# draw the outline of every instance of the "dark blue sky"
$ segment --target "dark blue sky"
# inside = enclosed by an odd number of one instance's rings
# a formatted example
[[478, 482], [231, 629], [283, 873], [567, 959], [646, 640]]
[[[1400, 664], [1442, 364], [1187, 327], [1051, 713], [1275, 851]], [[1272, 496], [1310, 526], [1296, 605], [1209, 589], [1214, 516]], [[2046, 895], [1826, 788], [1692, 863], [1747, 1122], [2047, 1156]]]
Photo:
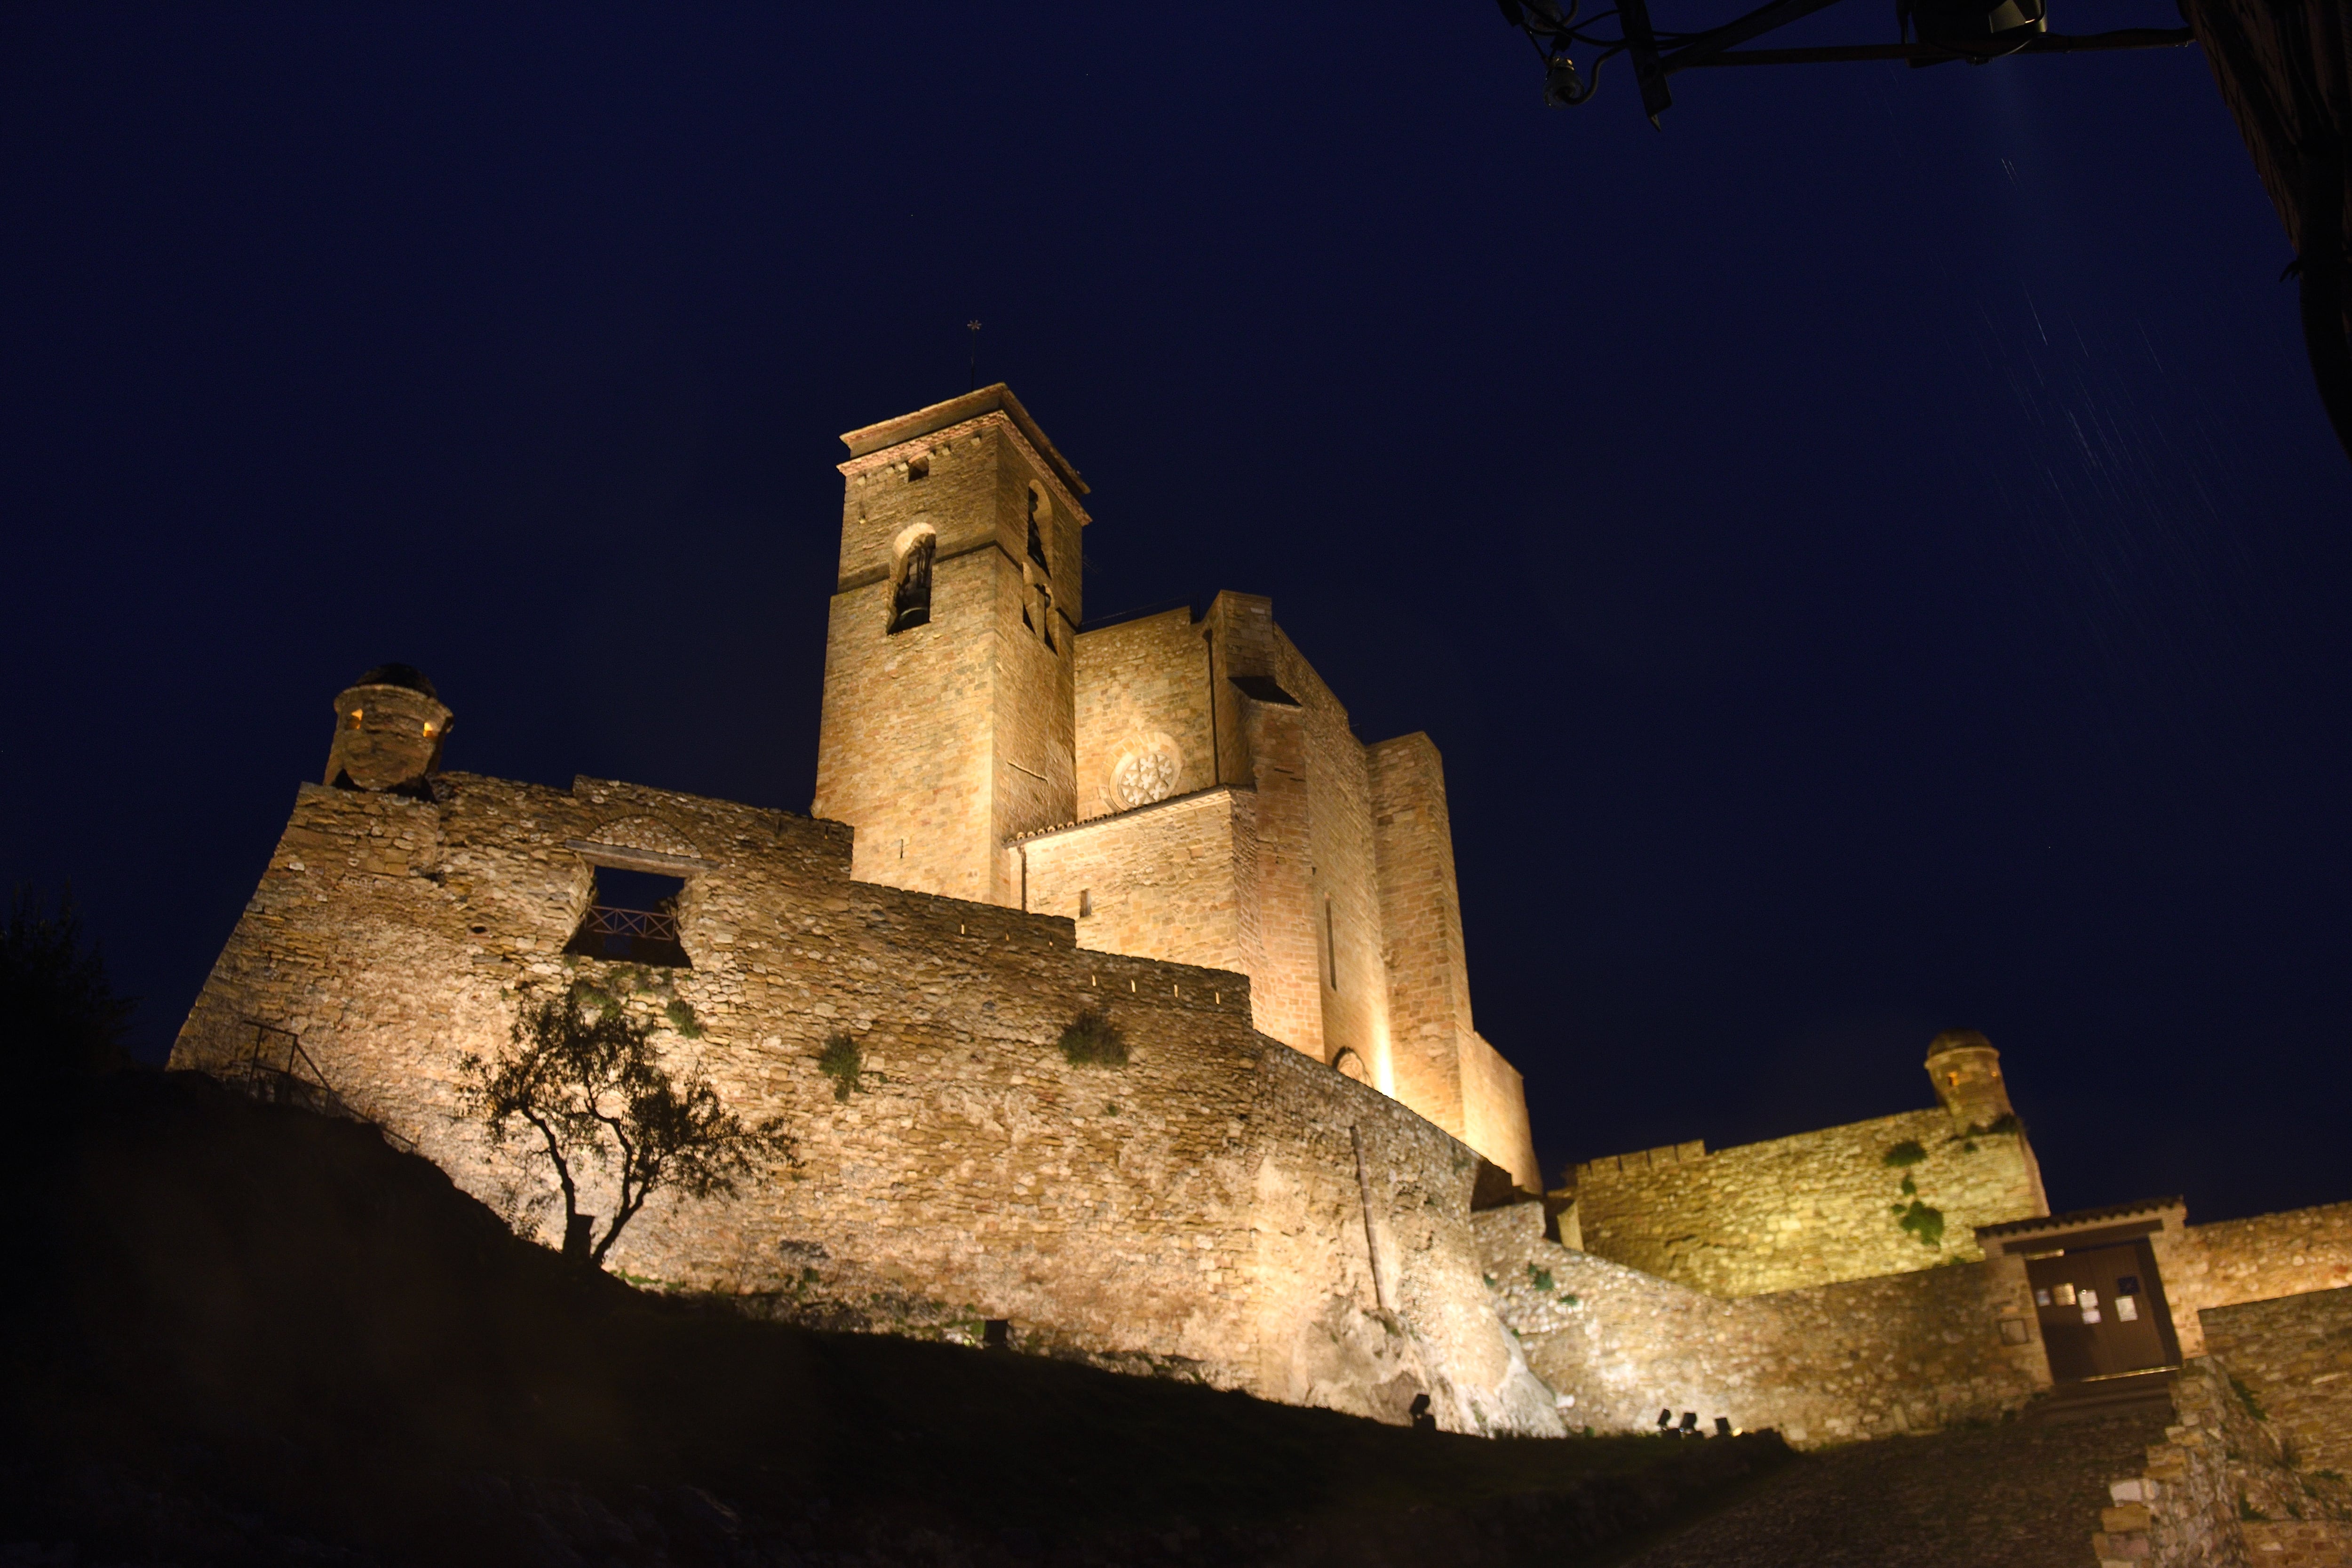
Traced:
[[[1545, 1163], [1702, 1136], [1712, 1147], [1924, 1104], [1927, 1037], [1973, 1026], [2000, 1044], [2060, 1207], [2186, 1191], [2197, 1218], [2352, 1197], [2347, 778], [2352, 772], [2352, 482], [2302, 364], [2285, 242], [2197, 53], [1688, 73], [1659, 132], [1617, 76], [1585, 110], [1545, 111], [1529, 52], [1486, 0], [1409, 6], [543, 8], [13, 7], [0, 18], [0, 457], [12, 710], [0, 782], [0, 874], [76, 889], [161, 1055], [328, 740], [331, 695], [379, 660], [423, 665], [457, 711], [450, 766], [560, 784], [583, 772], [805, 810], [838, 511], [838, 432], [963, 390], [966, 319], [983, 319], [982, 379], [1008, 379], [1095, 487], [1087, 603], [1097, 613], [1227, 587], [1263, 593], [1373, 740], [1425, 727], [1446, 753], [1479, 1025], [1525, 1070]], [[2074, 0], [2066, 30], [2170, 20], [2167, 5]], [[1875, 38], [1886, 17], [1848, 4], [1814, 28]]]

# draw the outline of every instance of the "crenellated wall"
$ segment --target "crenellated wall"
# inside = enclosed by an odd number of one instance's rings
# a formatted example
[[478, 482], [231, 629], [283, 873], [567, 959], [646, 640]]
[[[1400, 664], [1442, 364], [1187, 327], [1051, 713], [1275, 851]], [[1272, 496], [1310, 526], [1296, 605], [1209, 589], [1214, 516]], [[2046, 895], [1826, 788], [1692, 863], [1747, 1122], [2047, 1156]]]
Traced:
[[[666, 1057], [704, 1068], [726, 1101], [748, 1116], [782, 1115], [797, 1142], [794, 1161], [763, 1172], [736, 1199], [698, 1204], [656, 1197], [610, 1258], [631, 1276], [743, 1297], [800, 1321], [958, 1336], [1005, 1317], [1027, 1342], [1397, 1421], [1424, 1390], [1453, 1430], [1557, 1431], [1549, 1394], [1519, 1363], [1480, 1282], [1470, 1210], [1474, 1152], [1401, 1105], [1254, 1032], [1245, 976], [1079, 949], [1069, 921], [852, 880], [846, 827], [721, 802], [583, 778], [570, 791], [444, 773], [425, 801], [306, 784], [265, 875], [181, 1033], [172, 1065], [221, 1070], [251, 1048], [254, 1022], [295, 1031], [333, 1089], [404, 1137], [526, 1232], [554, 1237], [550, 1177], [488, 1144], [459, 1110], [458, 1058], [499, 1047], [525, 1001], [588, 979], [658, 1021]], [[677, 912], [689, 969], [617, 964], [563, 952], [584, 911], [594, 863], [668, 865], [687, 877]], [[1126, 1068], [1072, 1067], [1055, 1047], [1062, 1027], [1087, 1007], [1107, 1012], [1132, 1047]], [[865, 1072], [845, 1100], [816, 1068], [824, 1039], [839, 1030], [860, 1043]]]

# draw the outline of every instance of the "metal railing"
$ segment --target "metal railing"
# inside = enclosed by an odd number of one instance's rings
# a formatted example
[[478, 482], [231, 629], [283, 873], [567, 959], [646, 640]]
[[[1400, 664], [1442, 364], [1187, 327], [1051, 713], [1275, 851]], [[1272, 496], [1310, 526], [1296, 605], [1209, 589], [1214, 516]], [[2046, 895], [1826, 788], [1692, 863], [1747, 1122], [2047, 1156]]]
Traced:
[[677, 916], [667, 912], [636, 910], [597, 905], [589, 909], [582, 929], [583, 934], [642, 938], [673, 943], [679, 942]]
[[324, 1074], [302, 1046], [299, 1036], [290, 1030], [247, 1018], [255, 1032], [253, 1045], [244, 1057], [232, 1062], [217, 1075], [225, 1082], [261, 1102], [285, 1105], [373, 1127], [387, 1142], [404, 1152], [415, 1152], [415, 1143], [354, 1108], [328, 1083]]

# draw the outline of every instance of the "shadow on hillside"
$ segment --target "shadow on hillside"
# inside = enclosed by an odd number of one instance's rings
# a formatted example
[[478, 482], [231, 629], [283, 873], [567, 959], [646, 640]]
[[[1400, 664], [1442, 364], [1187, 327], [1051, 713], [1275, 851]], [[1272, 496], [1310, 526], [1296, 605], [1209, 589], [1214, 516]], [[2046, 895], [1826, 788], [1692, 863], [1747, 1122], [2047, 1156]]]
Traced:
[[1775, 1436], [1674, 1444], [1653, 1438], [1499, 1442], [1438, 1435], [1001, 1352], [793, 1329], [575, 1274], [550, 1251], [520, 1242], [426, 1161], [389, 1149], [369, 1128], [248, 1101], [188, 1075], [121, 1075], [12, 1133], [26, 1180], [14, 1251], [26, 1268], [4, 1307], [8, 1384], [0, 1443], [0, 1542], [74, 1542], [81, 1563], [786, 1563], [867, 1562], [1575, 1563], [1693, 1510], [1786, 1457]]

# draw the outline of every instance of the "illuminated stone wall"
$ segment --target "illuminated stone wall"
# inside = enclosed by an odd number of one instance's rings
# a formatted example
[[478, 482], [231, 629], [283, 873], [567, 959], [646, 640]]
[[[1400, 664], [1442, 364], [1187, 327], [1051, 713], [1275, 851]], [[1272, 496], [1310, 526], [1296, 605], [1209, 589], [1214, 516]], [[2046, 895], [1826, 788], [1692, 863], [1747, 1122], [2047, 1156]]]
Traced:
[[2188, 1226], [2185, 1245], [2166, 1263], [2166, 1286], [2180, 1310], [2194, 1312], [2203, 1309], [2352, 1286], [2352, 1202], [2333, 1205]]
[[1165, 797], [1199, 792], [1220, 784], [1213, 728], [1211, 650], [1203, 629], [1184, 607], [1086, 631], [1079, 639], [1075, 694], [1077, 788], [1076, 815], [1083, 819], [1096, 818]]
[[[1474, 1038], [1466, 962], [1441, 759], [1427, 735], [1416, 734], [1382, 742], [1368, 750], [1382, 931], [1389, 970], [1391, 1068], [1398, 1093], [1442, 1124], [1462, 1126], [1475, 1147], [1516, 1150], [1516, 1128], [1487, 1129], [1485, 1105], [1473, 1116], [1465, 1086], [1465, 1048]], [[1524, 1173], [1515, 1160], [1492, 1152], [1531, 1192], [1542, 1188], [1529, 1152]], [[1479, 1122], [1486, 1141], [1469, 1135], [1473, 1121]], [[1519, 1098], [1517, 1120], [1524, 1124], [1524, 1097]]]
[[2245, 1384], [2273, 1429], [2288, 1441], [2302, 1468], [2352, 1474], [2352, 1288], [2336, 1288], [2205, 1310], [2200, 1313], [2206, 1350]]
[[[1076, 816], [1072, 691], [1076, 618], [1083, 612], [1077, 568], [1082, 512], [1076, 477], [1003, 388], [993, 388], [848, 437], [839, 575], [830, 609], [814, 815], [859, 827], [854, 859], [858, 879], [1001, 905], [1016, 901], [1002, 846], [1008, 838]], [[891, 632], [894, 565], [904, 540], [926, 530], [936, 539], [929, 623]], [[1048, 566], [1039, 567], [1026, 547], [1033, 508]]]
[[[730, 804], [583, 778], [568, 791], [445, 773], [431, 802], [310, 785], [179, 1037], [172, 1065], [221, 1070], [251, 1049], [253, 1020], [294, 1031], [336, 1091], [416, 1146], [523, 1231], [552, 1243], [560, 1230], [548, 1175], [491, 1148], [458, 1110], [458, 1057], [499, 1048], [523, 1002], [587, 978], [658, 1022], [667, 1057], [702, 1067], [729, 1103], [749, 1116], [782, 1115], [797, 1141], [797, 1163], [763, 1171], [737, 1198], [699, 1205], [656, 1197], [610, 1259], [630, 1276], [736, 1295], [800, 1321], [970, 1338], [984, 1318], [1011, 1319], [1019, 1342], [1396, 1421], [1425, 1390], [1449, 1429], [1555, 1431], [1549, 1394], [1527, 1373], [1482, 1285], [1468, 1205], [1477, 1165], [1471, 1150], [1397, 1103], [1255, 1033], [1244, 976], [1079, 949], [1069, 921], [852, 880], [848, 828]], [[593, 863], [680, 868], [684, 969], [619, 964], [564, 953], [590, 899]], [[1126, 1068], [1072, 1067], [1055, 1047], [1062, 1027], [1089, 1006], [1108, 1012], [1131, 1045]], [[864, 1074], [845, 1100], [816, 1067], [824, 1040], [839, 1030], [861, 1045]], [[612, 1194], [593, 1181], [586, 1207], [609, 1213]]]
[[1743, 1431], [1775, 1426], [1797, 1447], [1818, 1447], [1999, 1417], [2021, 1408], [2049, 1381], [2022, 1263], [2005, 1258], [1728, 1300], [1543, 1239], [1542, 1205], [1530, 1202], [1477, 1215], [1486, 1275], [1531, 1366], [1560, 1397], [1564, 1423], [1601, 1432], [1653, 1429], [1662, 1410], [1696, 1413], [1705, 1431], [1721, 1415]]
[[[1745, 1296], [1911, 1271], [1981, 1258], [1971, 1228], [2047, 1213], [2037, 1170], [2022, 1131], [1968, 1135], [1941, 1109], [1906, 1113], [1710, 1152], [1696, 1142], [1585, 1163], [1572, 1171], [1578, 1222], [1585, 1247], [1598, 1255], [1723, 1297]], [[1900, 1222], [1916, 1202], [1941, 1214], [1940, 1245], [1929, 1246]], [[1915, 1143], [1922, 1156], [1916, 1164], [1890, 1166], [1888, 1153]]]
[[1071, 916], [1083, 947], [1241, 969], [1251, 976], [1255, 1024], [1261, 1031], [1388, 1091], [1502, 1167], [1528, 1192], [1539, 1186], [1520, 1076], [1473, 1028], [1441, 759], [1425, 734], [1365, 747], [1354, 734], [1345, 708], [1277, 625], [1264, 597], [1221, 594], [1200, 622], [1182, 607], [1089, 631], [1079, 639], [1076, 681], [1080, 822], [1024, 838], [1018, 846], [1028, 908]]
[[1252, 821], [1255, 794], [1228, 786], [1181, 796], [1024, 840], [1018, 847], [1030, 911], [1071, 919], [1081, 948], [1150, 957], [1249, 973], [1257, 955], [1244, 937], [1241, 902], [1252, 886], [1244, 865], [1255, 847]]

